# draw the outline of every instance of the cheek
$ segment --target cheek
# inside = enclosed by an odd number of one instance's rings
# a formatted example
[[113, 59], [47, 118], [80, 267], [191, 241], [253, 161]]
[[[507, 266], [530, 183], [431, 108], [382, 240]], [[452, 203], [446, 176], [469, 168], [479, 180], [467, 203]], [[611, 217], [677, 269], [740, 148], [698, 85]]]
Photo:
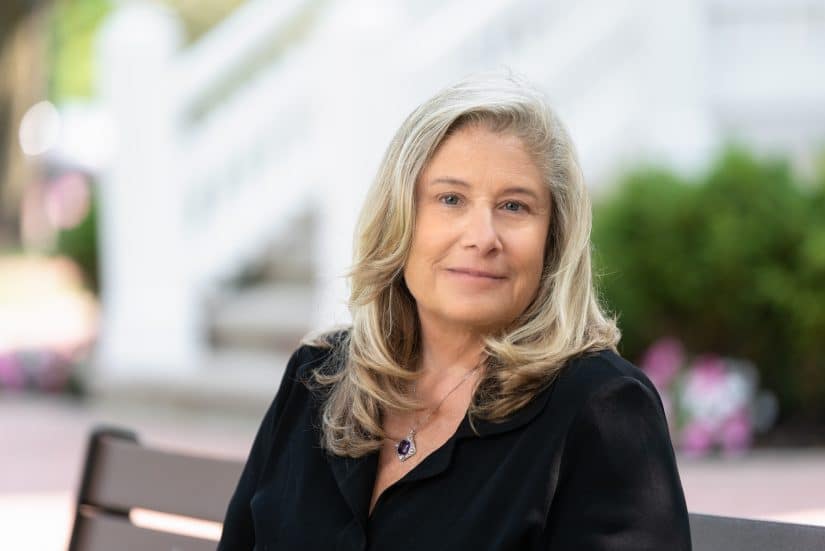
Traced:
[[408, 286], [411, 290], [424, 284], [424, 280], [430, 278], [429, 274], [432, 270], [431, 266], [433, 262], [432, 245], [429, 241], [428, 236], [416, 231], [411, 246], [403, 272]]
[[436, 217], [423, 214], [417, 220], [415, 233], [413, 239], [410, 252], [410, 258], [414, 260], [417, 264], [422, 264], [426, 263], [432, 265], [445, 255], [451, 244], [449, 227], [445, 227], [442, 220], [440, 220]]
[[518, 249], [519, 267], [522, 274], [521, 280], [526, 292], [532, 293], [538, 288], [544, 266], [545, 248], [545, 234], [537, 234], [520, 242], [524, 245]]

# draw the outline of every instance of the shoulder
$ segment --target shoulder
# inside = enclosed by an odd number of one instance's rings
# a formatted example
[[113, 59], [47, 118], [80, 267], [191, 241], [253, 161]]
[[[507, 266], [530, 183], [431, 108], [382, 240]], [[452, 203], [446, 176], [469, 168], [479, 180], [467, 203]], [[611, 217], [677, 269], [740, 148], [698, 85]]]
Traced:
[[586, 548], [690, 549], [688, 515], [665, 415], [656, 390], [642, 371], [612, 351], [600, 351], [569, 362], [557, 380], [560, 384], [554, 396], [567, 407], [558, 413], [568, 415], [563, 444], [560, 448], [556, 489], [548, 516], [548, 532], [553, 548], [577, 549]]
[[294, 418], [316, 407], [323, 394], [321, 386], [316, 381], [316, 373], [333, 374], [341, 358], [341, 350], [346, 351], [345, 340], [347, 331], [336, 331], [323, 334], [310, 341], [306, 341], [293, 351], [287, 363], [275, 396], [264, 418], [264, 425], [269, 424], [275, 426], [283, 416]]
[[559, 373], [558, 382], [560, 386], [564, 386], [570, 389], [577, 389], [586, 394], [590, 394], [610, 385], [616, 384], [623, 380], [631, 380], [645, 387], [655, 390], [653, 384], [642, 370], [612, 350], [604, 349], [587, 353], [570, 360]]
[[612, 350], [606, 349], [584, 354], [572, 359], [562, 368], [554, 385], [554, 394], [567, 404], [572, 411], [579, 411], [590, 403], [619, 395], [632, 397], [632, 402], [645, 401], [663, 412], [661, 400], [655, 387], [643, 371]]
[[[637, 407], [637, 401], [662, 412], [661, 401], [652, 384], [642, 371], [613, 351], [605, 349], [585, 353], [568, 359], [557, 372], [552, 382], [535, 396], [523, 407], [505, 419], [484, 425], [482, 433], [497, 433], [533, 422], [534, 429], [547, 435], [547, 431], [568, 430], [574, 420], [586, 416], [586, 410], [600, 403], [605, 404], [616, 397], [605, 393], [622, 393], [620, 407], [625, 407], [624, 395], [630, 395], [631, 407]], [[637, 399], [639, 394], [643, 395], [642, 400]]]
[[616, 457], [624, 456], [631, 465], [630, 459], [652, 450], [658, 450], [658, 457], [667, 459], [673, 453], [666, 416], [661, 399], [654, 385], [640, 369], [613, 351], [603, 350], [574, 359], [564, 368], [557, 381], [560, 385], [554, 390], [555, 418], [565, 420], [566, 433], [565, 456], [575, 464], [581, 453], [590, 453], [597, 449], [599, 453], [608, 453]]
[[309, 385], [317, 371], [330, 375], [335, 374], [342, 366], [347, 355], [350, 330], [346, 328], [326, 332], [309, 339], [305, 339], [302, 343], [293, 353], [289, 361], [285, 376], [296, 382], [300, 382]]

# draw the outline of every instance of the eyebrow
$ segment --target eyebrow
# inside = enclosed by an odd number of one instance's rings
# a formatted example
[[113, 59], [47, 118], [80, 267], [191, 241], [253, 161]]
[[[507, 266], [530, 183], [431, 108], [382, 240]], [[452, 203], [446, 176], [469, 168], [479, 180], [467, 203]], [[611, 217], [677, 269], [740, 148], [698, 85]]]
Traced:
[[[511, 186], [501, 191], [504, 193], [513, 193], [527, 195], [531, 197], [538, 202], [542, 201], [535, 192], [527, 188], [520, 186]], [[461, 179], [450, 177], [439, 177], [430, 182], [431, 185], [438, 184], [449, 184], [458, 185], [466, 188], [471, 187], [469, 183]]]

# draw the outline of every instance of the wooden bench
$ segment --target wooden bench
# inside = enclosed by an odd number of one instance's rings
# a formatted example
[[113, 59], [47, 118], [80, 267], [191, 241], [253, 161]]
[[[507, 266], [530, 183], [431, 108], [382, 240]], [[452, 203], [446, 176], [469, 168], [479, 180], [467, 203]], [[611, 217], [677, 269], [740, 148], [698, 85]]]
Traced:
[[806, 551], [825, 550], [825, 527], [717, 516], [690, 513], [691, 536], [694, 551]]
[[[143, 550], [214, 551], [216, 544], [212, 539], [163, 531], [135, 524], [130, 516], [130, 512], [141, 509], [220, 523], [243, 466], [242, 462], [202, 457], [156, 449], [141, 445], [134, 433], [116, 428], [98, 428], [90, 437], [77, 504], [69, 551], [110, 551], [114, 549]], [[691, 513], [690, 520], [694, 551], [825, 551], [825, 527], [752, 520]]]
[[222, 522], [229, 499], [239, 478], [243, 465], [238, 461], [203, 457], [161, 450], [142, 445], [133, 432], [112, 428], [99, 428], [94, 430], [89, 440], [69, 547], [69, 551], [156, 550], [195, 551], [214, 551], [217, 542], [207, 538], [177, 534], [137, 525], [129, 514], [138, 509], [186, 517], [200, 521]]

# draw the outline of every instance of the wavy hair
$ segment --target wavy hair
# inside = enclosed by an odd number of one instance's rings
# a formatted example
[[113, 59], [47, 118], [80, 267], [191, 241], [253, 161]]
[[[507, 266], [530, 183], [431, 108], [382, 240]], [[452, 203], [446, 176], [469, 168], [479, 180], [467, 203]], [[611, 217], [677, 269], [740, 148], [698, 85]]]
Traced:
[[551, 209], [543, 271], [536, 296], [523, 313], [507, 327], [485, 337], [486, 366], [467, 412], [472, 419], [502, 420], [532, 400], [553, 381], [564, 364], [574, 356], [604, 348], [615, 348], [620, 336], [614, 319], [606, 315], [600, 306], [591, 271], [591, 207], [577, 158], [567, 131], [536, 88], [515, 76], [485, 76], [468, 78], [440, 92], [414, 110], [403, 123], [389, 145], [360, 214], [355, 235], [353, 265], [349, 273], [352, 326], [345, 332], [328, 332], [303, 342], [334, 349], [326, 365], [313, 371], [313, 383], [326, 390], [321, 411], [322, 446], [335, 455], [358, 457], [377, 450], [386, 436], [382, 423], [383, 410], [411, 411], [420, 407], [406, 392], [416, 375], [420, 333], [415, 301], [403, 281], [403, 271], [412, 242], [415, 220], [415, 185], [420, 173], [444, 139], [466, 125], [481, 124], [492, 131], [517, 135], [543, 174], [551, 195]]

